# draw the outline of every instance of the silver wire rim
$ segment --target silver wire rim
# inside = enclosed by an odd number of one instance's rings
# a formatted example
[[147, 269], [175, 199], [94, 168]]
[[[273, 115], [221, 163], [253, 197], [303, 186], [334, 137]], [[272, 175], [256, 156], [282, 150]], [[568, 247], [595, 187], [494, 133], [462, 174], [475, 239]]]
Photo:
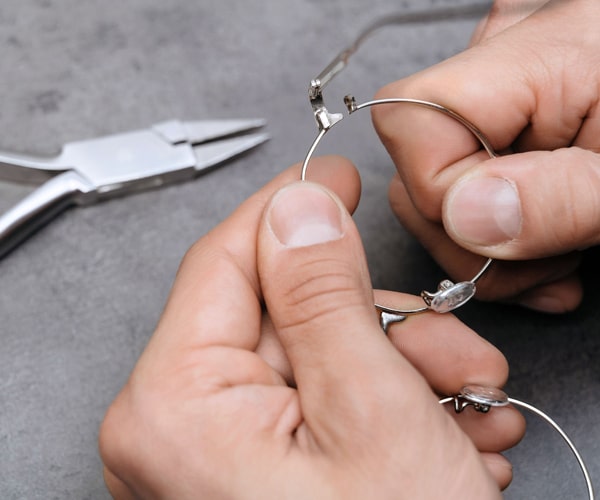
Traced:
[[[456, 120], [471, 132], [481, 144], [491, 159], [498, 157], [489, 140], [479, 128], [458, 113], [440, 104], [423, 100], [408, 98], [388, 98], [368, 101], [358, 105], [354, 103], [354, 98], [347, 95], [346, 100], [349, 113], [352, 114], [357, 111], [377, 105], [388, 104], [412, 104], [439, 112]], [[341, 119], [325, 128], [322, 128], [311, 145], [303, 162], [301, 173], [301, 181], [307, 180], [308, 166], [318, 146], [328, 131], [340, 121]], [[420, 308], [410, 309], [401, 309], [375, 304], [377, 309], [388, 314], [402, 316], [418, 314], [431, 310], [429, 306], [426, 305]], [[476, 275], [469, 281], [474, 284], [481, 278], [493, 262], [493, 258], [488, 258]]]
[[[543, 419], [548, 424], [556, 431], [567, 445], [573, 454], [583, 474], [586, 485], [588, 497], [590, 500], [594, 500], [595, 497], [590, 474], [584, 461], [578, 450], [566, 433], [551, 417], [531, 404], [512, 398], [508, 397], [508, 402], [513, 405], [524, 409]], [[455, 400], [455, 397], [447, 397], [439, 400], [439, 404], [446, 404]]]

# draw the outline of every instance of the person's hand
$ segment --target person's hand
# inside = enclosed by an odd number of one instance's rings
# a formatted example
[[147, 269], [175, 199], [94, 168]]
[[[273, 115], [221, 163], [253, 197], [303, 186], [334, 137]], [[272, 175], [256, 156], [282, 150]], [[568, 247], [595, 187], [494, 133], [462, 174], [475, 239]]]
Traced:
[[405, 105], [389, 105], [373, 107], [374, 123], [399, 172], [390, 187], [390, 201], [401, 222], [413, 233], [454, 279], [469, 279], [480, 269], [485, 256], [499, 259], [477, 285], [481, 299], [514, 301], [531, 308], [549, 312], [562, 312], [574, 309], [581, 301], [582, 291], [577, 272], [581, 250], [600, 243], [600, 116], [600, 3], [596, 0], [497, 0], [489, 16], [477, 28], [470, 49], [435, 66], [383, 88], [377, 97], [412, 97], [437, 102], [451, 108], [479, 127], [490, 139], [495, 149], [506, 156], [490, 160], [474, 137], [461, 125], [442, 114]]
[[[450, 315], [421, 314], [393, 327], [388, 339], [379, 327], [361, 241], [346, 207], [352, 210], [358, 201], [358, 177], [342, 159], [317, 160], [313, 178], [321, 184], [290, 182], [298, 178], [299, 168], [288, 170], [248, 200], [227, 220], [192, 247], [181, 264], [170, 298], [156, 331], [128, 381], [108, 411], [99, 436], [107, 486], [116, 498], [496, 498], [512, 477], [510, 465], [498, 452], [518, 442], [524, 430], [523, 418], [512, 408], [498, 408], [485, 415], [468, 410], [458, 415], [438, 403], [435, 393], [454, 394], [467, 382], [501, 387], [507, 375], [507, 363], [498, 351]], [[401, 294], [386, 294], [384, 301], [404, 305], [417, 298]]]

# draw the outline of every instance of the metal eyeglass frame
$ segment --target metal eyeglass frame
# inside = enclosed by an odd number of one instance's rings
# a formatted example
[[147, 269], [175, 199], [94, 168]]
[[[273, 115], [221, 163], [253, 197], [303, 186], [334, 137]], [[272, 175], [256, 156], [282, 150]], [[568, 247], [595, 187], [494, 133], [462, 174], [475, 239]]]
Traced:
[[[347, 66], [350, 57], [371, 34], [383, 27], [394, 24], [408, 24], [457, 19], [477, 18], [487, 13], [489, 4], [476, 4], [457, 8], [399, 14], [385, 17], [377, 21], [364, 30], [351, 45], [339, 53], [325, 69], [310, 83], [309, 98], [319, 130], [318, 134], [308, 151], [302, 166], [301, 179], [306, 180], [310, 161], [317, 147], [325, 135], [332, 127], [343, 119], [343, 113], [330, 113], [324, 104], [322, 91], [327, 84]], [[478, 273], [469, 281], [454, 283], [447, 279], [440, 283], [436, 292], [421, 291], [424, 303], [422, 307], [411, 309], [401, 309], [375, 304], [380, 317], [380, 324], [386, 333], [391, 324], [402, 321], [409, 315], [430, 311], [441, 313], [449, 312], [463, 305], [475, 295], [477, 281], [487, 270], [493, 261], [490, 257], [484, 264]], [[497, 156], [490, 142], [481, 130], [456, 112], [439, 104], [422, 100], [407, 98], [397, 98], [373, 100], [358, 104], [353, 96], [349, 95], [344, 98], [348, 114], [376, 105], [407, 103], [441, 112], [462, 124], [476, 137], [491, 158]]]
[[483, 413], [488, 413], [492, 407], [502, 407], [511, 404], [526, 410], [541, 418], [556, 431], [567, 445], [574, 456], [583, 474], [589, 499], [594, 500], [594, 493], [593, 486], [589, 472], [582, 457], [571, 440], [562, 428], [548, 415], [542, 411], [528, 403], [509, 397], [500, 389], [474, 385], [468, 385], [463, 388], [458, 395], [451, 397], [447, 397], [439, 400], [439, 404], [453, 403], [454, 408], [456, 413], [460, 413], [468, 407], [472, 406], [474, 410]]
[[[378, 20], [364, 30], [351, 45], [339, 53], [325, 69], [309, 85], [309, 99], [318, 127], [319, 132], [309, 149], [302, 165], [301, 180], [306, 180], [309, 163], [318, 145], [329, 130], [343, 119], [343, 113], [330, 113], [325, 106], [322, 93], [325, 86], [347, 66], [349, 58], [372, 33], [383, 27], [394, 24], [410, 24], [461, 19], [480, 18], [488, 13], [490, 4], [473, 4], [459, 7], [407, 13], [384, 17]], [[493, 407], [499, 407], [511, 404], [527, 410], [546, 421], [557, 432], [570, 448], [584, 476], [589, 500], [594, 500], [593, 485], [586, 465], [576, 447], [560, 426], [548, 415], [528, 403], [509, 397], [500, 389], [477, 386], [465, 386], [458, 395], [441, 399], [440, 404], [453, 402], [455, 411], [459, 413], [469, 406], [482, 413], [486, 413]], [[421, 291], [425, 306], [413, 309], [398, 309], [375, 304], [380, 317], [380, 323], [386, 334], [391, 324], [405, 320], [408, 315], [417, 314], [431, 310], [440, 313], [449, 312], [463, 305], [475, 295], [476, 283], [494, 261], [489, 257], [478, 273], [469, 281], [454, 283], [447, 279], [439, 284], [437, 292]], [[437, 103], [409, 98], [396, 98], [373, 100], [358, 104], [352, 95], [348, 95], [343, 99], [349, 115], [362, 109], [377, 105], [406, 103], [426, 108], [440, 112], [456, 120], [468, 129], [478, 140], [491, 158], [498, 157], [492, 146], [483, 132], [475, 125], [456, 112]]]

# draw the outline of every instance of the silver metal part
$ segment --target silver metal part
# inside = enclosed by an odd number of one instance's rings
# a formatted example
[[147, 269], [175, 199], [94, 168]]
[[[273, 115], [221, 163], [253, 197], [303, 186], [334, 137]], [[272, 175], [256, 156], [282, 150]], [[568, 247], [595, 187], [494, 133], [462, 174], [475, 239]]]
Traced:
[[192, 144], [200, 144], [219, 139], [229, 136], [246, 132], [253, 129], [258, 129], [266, 126], [266, 120], [262, 119], [230, 119], [226, 120], [211, 120], [189, 121], [170, 120], [153, 125], [152, 130], [163, 136], [165, 140], [173, 144], [185, 142]]
[[455, 410], [458, 413], [462, 412], [467, 406], [473, 406], [475, 410], [483, 413], [487, 413], [491, 407], [496, 407], [507, 406], [509, 403], [509, 399], [505, 392], [497, 388], [474, 385], [464, 386], [459, 395], [453, 397]]
[[[479, 18], [488, 12], [491, 4], [483, 3], [458, 7], [407, 13], [382, 18], [365, 29], [352, 44], [338, 54], [320, 74], [310, 82], [308, 96], [317, 123], [318, 134], [306, 154], [301, 171], [301, 179], [306, 181], [309, 163], [317, 147], [329, 130], [343, 119], [342, 113], [330, 113], [324, 103], [323, 90], [330, 81], [345, 68], [351, 55], [355, 53], [361, 45], [369, 36], [382, 27], [397, 24], [409, 24], [458, 19]], [[445, 279], [434, 293], [423, 291], [421, 295], [426, 306], [413, 310], [397, 309], [376, 304], [382, 328], [387, 332], [390, 325], [405, 320], [406, 316], [432, 310], [439, 313], [449, 312], [463, 305], [477, 293], [475, 283], [485, 272], [493, 261], [489, 258], [475, 277], [468, 281], [455, 284]], [[373, 100], [358, 105], [353, 95], [348, 95], [343, 99], [348, 114], [376, 105], [408, 104], [427, 108], [444, 114], [454, 119], [463, 125], [475, 136], [491, 158], [497, 156], [490, 142], [482, 131], [475, 125], [458, 113], [437, 103], [412, 98], [396, 98]]]
[[[387, 307], [375, 304], [380, 317], [380, 323], [386, 334], [390, 325], [405, 320], [407, 315], [416, 314], [430, 310], [440, 313], [449, 312], [463, 305], [471, 299], [476, 293], [476, 281], [482, 277], [493, 261], [492, 259], [487, 259], [480, 270], [471, 280], [454, 284], [449, 280], [445, 280], [440, 283], [436, 292], [422, 291], [421, 296], [425, 303], [425, 307], [411, 310]], [[349, 95], [344, 98], [349, 114], [375, 105], [394, 104], [410, 104], [440, 112], [458, 121], [474, 134], [488, 154], [492, 159], [497, 156], [490, 142], [481, 130], [456, 112], [436, 103], [421, 100], [406, 98], [394, 98], [369, 101], [358, 105], [353, 96]], [[309, 164], [317, 147], [325, 135], [340, 119], [326, 127], [319, 127], [319, 133], [312, 144], [303, 162], [301, 173], [301, 179], [306, 181]], [[317, 112], [326, 113], [324, 107]]]
[[583, 474], [586, 486], [588, 498], [592, 500], [595, 498], [593, 486], [589, 472], [585, 463], [582, 457], [574, 444], [563, 429], [547, 414], [530, 404], [507, 396], [502, 390], [495, 388], [474, 385], [464, 386], [458, 395], [451, 397], [444, 398], [439, 400], [439, 404], [446, 404], [452, 402], [457, 413], [462, 412], [466, 407], [471, 406], [477, 411], [484, 413], [489, 412], [491, 408], [505, 406], [509, 404], [522, 408], [541, 418], [549, 424], [561, 437], [568, 446], [577, 461], [580, 468]]
[[[342, 119], [342, 115], [329, 112], [324, 104], [322, 90], [341, 71], [346, 67], [349, 58], [372, 33], [382, 27], [394, 24], [407, 24], [474, 17], [480, 17], [488, 12], [490, 4], [477, 4], [462, 7], [404, 14], [384, 18], [376, 22], [363, 31], [351, 45], [338, 54], [328, 66], [309, 84], [309, 99], [316, 119], [319, 132], [309, 149], [302, 166], [301, 179], [306, 181], [308, 165], [318, 145], [329, 130]], [[440, 399], [440, 404], [453, 403], [456, 412], [460, 412], [469, 406], [482, 413], [487, 413], [492, 408], [512, 404], [527, 410], [540, 417], [556, 430], [572, 451], [584, 475], [589, 499], [594, 500], [593, 486], [586, 465], [578, 451], [570, 439], [558, 424], [545, 413], [529, 404], [509, 397], [502, 390], [478, 386], [466, 386], [457, 396]], [[455, 284], [449, 280], [442, 281], [435, 293], [423, 291], [421, 295], [425, 303], [425, 307], [409, 310], [398, 309], [376, 304], [375, 306], [380, 318], [381, 327], [387, 332], [391, 324], [404, 321], [408, 315], [421, 313], [430, 310], [442, 313], [450, 311], [466, 303], [476, 292], [475, 284], [492, 264], [492, 259], [488, 259], [480, 270], [470, 281]], [[454, 111], [436, 103], [413, 99], [404, 98], [373, 100], [358, 105], [353, 95], [345, 96], [344, 103], [349, 114], [374, 105], [407, 103], [435, 110], [453, 118], [462, 124], [473, 133], [492, 159], [497, 156], [488, 139], [476, 126]]]
[[317, 77], [312, 80], [310, 85], [309, 96], [316, 99], [321, 93], [324, 87], [339, 73], [347, 66], [349, 59], [372, 34], [382, 28], [393, 25], [407, 25], [456, 20], [475, 19], [481, 18], [488, 13], [491, 6], [490, 2], [455, 7], [402, 13], [383, 17], [377, 20], [363, 30], [355, 40], [338, 54]]
[[[309, 88], [309, 98], [320, 130], [324, 128], [328, 128], [341, 118], [340, 114], [330, 114], [324, 106], [322, 92], [331, 80], [347, 66], [349, 59], [372, 34], [384, 27], [395, 25], [406, 25], [469, 19], [479, 19], [488, 13], [491, 6], [489, 2], [454, 7], [404, 13], [385, 16], [377, 20], [363, 30], [351, 44], [340, 52], [336, 56], [317, 77], [311, 80]], [[332, 124], [327, 119], [322, 122], [319, 120], [324, 117], [334, 116], [339, 119], [334, 119]]]
[[491, 158], [494, 158], [498, 156], [486, 135], [475, 125], [458, 113], [442, 105], [428, 101], [406, 98], [391, 98], [368, 101], [361, 104], [356, 104], [355, 98], [351, 95], [347, 95], [344, 99], [349, 113], [353, 113], [362, 109], [376, 105], [389, 104], [410, 104], [430, 109], [441, 113], [452, 118], [461, 124], [471, 132], [477, 139]]
[[241, 134], [264, 126], [264, 120], [220, 120], [183, 122], [174, 120], [155, 125], [151, 128], [65, 144], [59, 156], [51, 158], [37, 158], [0, 152], [0, 178], [21, 182], [44, 182], [41, 186], [0, 217], [0, 258], [37, 229], [70, 205], [83, 205], [138, 190], [158, 187], [167, 183], [190, 179], [266, 141], [269, 135], [263, 133]]
[[405, 314], [400, 314], [396, 313], [393, 309], [389, 309], [377, 304], [375, 304], [376, 309], [378, 313], [380, 320], [380, 325], [383, 330], [387, 333], [389, 326], [392, 324], [404, 321], [408, 316]]
[[475, 295], [476, 289], [476, 282], [485, 272], [492, 262], [492, 259], [488, 259], [476, 276], [469, 281], [454, 283], [449, 280], [443, 280], [438, 286], [438, 291], [434, 293], [422, 291], [421, 296], [429, 309], [439, 313], [444, 313], [449, 312], [463, 305], [467, 302]]
[[474, 283], [470, 282], [461, 282], [456, 284], [449, 280], [444, 280], [438, 286], [438, 291], [434, 293], [422, 291], [421, 296], [429, 308], [436, 312], [443, 313], [449, 312], [459, 307], [464, 304], [474, 296], [476, 288]]

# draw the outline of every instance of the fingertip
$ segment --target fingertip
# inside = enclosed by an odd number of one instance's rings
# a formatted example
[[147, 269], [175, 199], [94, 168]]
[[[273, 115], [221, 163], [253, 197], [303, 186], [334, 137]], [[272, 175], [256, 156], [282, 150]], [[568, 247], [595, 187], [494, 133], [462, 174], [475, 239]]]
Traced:
[[479, 340], [479, 343], [471, 342], [471, 351], [463, 353], [462, 359], [458, 361], [464, 363], [461, 368], [461, 375], [464, 381], [463, 386], [472, 384], [490, 387], [503, 387], [507, 382], [509, 375], [509, 365], [507, 359], [499, 349], [486, 339], [473, 332], [473, 337]]
[[451, 405], [446, 405], [446, 410], [456, 422], [464, 433], [467, 434], [478, 450], [486, 452], [501, 452], [516, 446], [523, 438], [526, 428], [526, 421], [522, 413], [512, 406], [500, 407], [495, 407], [484, 413], [468, 407], [463, 411], [457, 413]]
[[[361, 191], [361, 180], [359, 172], [353, 163], [348, 159], [344, 157], [336, 155], [328, 155], [311, 159], [307, 171], [307, 180], [324, 185], [338, 196], [349, 212], [353, 213], [358, 205]], [[300, 173], [301, 165], [298, 164], [291, 168], [295, 174], [296, 179], [300, 180]]]
[[444, 226], [452, 239], [462, 246], [473, 249], [479, 247], [485, 247], [504, 244], [517, 238], [521, 231], [523, 220], [519, 193], [515, 183], [503, 177], [481, 176], [467, 175], [454, 184], [447, 192], [444, 200], [443, 211]]
[[347, 213], [329, 191], [322, 188], [321, 185], [305, 181], [287, 185], [275, 194], [266, 210], [265, 217], [265, 223], [280, 244], [288, 248], [306, 247], [338, 240], [344, 236], [347, 217]]
[[108, 490], [112, 497], [116, 500], [133, 500], [136, 498], [127, 485], [116, 476], [107, 468], [105, 466], [103, 473], [105, 483]]
[[572, 274], [564, 278], [548, 284], [543, 284], [520, 295], [516, 300], [518, 304], [524, 307], [535, 311], [552, 314], [562, 314], [574, 311], [580, 305], [583, 298], [583, 289], [580, 277], [576, 274]]
[[598, 154], [575, 147], [569, 147], [550, 151], [537, 150], [503, 156], [479, 163], [451, 182], [443, 200], [442, 219], [449, 236], [459, 245], [473, 252], [504, 260], [528, 260], [560, 255], [597, 245], [600, 241], [597, 214], [599, 178], [597, 174], [598, 168]]
[[[326, 349], [338, 350], [343, 340], [337, 333], [341, 322], [350, 323], [350, 328], [361, 329], [356, 323], [371, 323], [377, 328], [376, 318], [373, 312], [373, 300], [366, 261], [358, 232], [351, 217], [338, 197], [324, 186], [311, 181], [301, 181], [287, 185], [278, 191], [267, 205], [258, 235], [258, 249], [257, 264], [266, 305], [272, 321], [293, 366], [296, 352], [303, 353], [296, 357], [317, 358], [323, 356]], [[349, 314], [355, 321], [349, 321]]]
[[481, 457], [486, 467], [498, 485], [501, 490], [506, 489], [511, 483], [513, 476], [513, 468], [511, 462], [499, 453], [481, 453]]

